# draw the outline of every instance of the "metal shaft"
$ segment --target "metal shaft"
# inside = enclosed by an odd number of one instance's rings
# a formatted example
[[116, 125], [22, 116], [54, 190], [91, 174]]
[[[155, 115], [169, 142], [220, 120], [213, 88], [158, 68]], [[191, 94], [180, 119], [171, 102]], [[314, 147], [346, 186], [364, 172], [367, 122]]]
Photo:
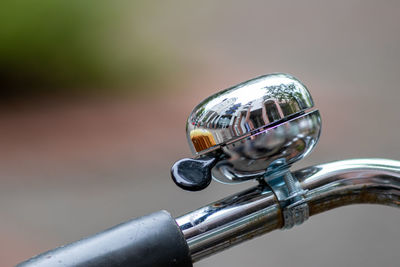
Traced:
[[[188, 243], [193, 263], [203, 258], [244, 241], [260, 235], [283, 227], [282, 213], [276, 197], [267, 185], [259, 185], [245, 191], [228, 197], [210, 204], [180, 217], [176, 220]], [[305, 197], [309, 207], [310, 216], [338, 207], [351, 204], [372, 203], [400, 207], [400, 161], [377, 159], [359, 159], [340, 161], [306, 168], [292, 173], [300, 182], [303, 189], [308, 190]]]

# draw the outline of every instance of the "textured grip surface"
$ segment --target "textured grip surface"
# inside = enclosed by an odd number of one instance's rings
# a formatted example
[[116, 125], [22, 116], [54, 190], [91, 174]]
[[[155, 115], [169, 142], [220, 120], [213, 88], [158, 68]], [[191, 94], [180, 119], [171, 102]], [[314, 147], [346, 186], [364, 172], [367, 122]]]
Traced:
[[90, 237], [62, 247], [46, 252], [16, 266], [19, 267], [109, 267], [124, 267], [133, 266], [137, 267], [160, 266], [172, 266], [183, 267], [192, 266], [191, 258], [187, 244], [183, 237], [182, 233], [174, 220], [168, 212], [164, 211], [160, 211], [121, 224]]

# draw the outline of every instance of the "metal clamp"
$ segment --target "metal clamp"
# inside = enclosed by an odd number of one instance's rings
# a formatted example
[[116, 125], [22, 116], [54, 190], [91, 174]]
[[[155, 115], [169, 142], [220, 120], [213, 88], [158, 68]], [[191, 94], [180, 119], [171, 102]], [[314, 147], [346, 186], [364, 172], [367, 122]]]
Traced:
[[300, 225], [309, 218], [309, 208], [307, 203], [304, 197], [308, 190], [304, 190], [301, 186], [299, 181], [294, 177], [290, 171], [286, 168], [264, 176], [264, 180], [270, 187], [277, 198], [279, 202], [282, 211], [283, 217], [284, 222], [283, 229], [289, 229], [296, 225]]

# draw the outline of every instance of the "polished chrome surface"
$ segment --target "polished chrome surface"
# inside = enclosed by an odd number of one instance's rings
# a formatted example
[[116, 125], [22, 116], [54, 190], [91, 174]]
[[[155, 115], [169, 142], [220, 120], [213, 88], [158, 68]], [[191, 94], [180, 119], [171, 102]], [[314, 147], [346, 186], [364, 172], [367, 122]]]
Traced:
[[230, 183], [241, 182], [250, 179], [263, 176], [267, 169], [273, 164], [274, 168], [283, 167], [278, 165], [289, 165], [301, 159], [310, 153], [318, 141], [321, 129], [321, 122], [319, 112], [315, 110], [308, 113], [300, 115], [285, 122], [262, 130], [260, 132], [246, 135], [241, 139], [234, 142], [229, 142], [221, 148], [223, 152], [227, 157], [216, 164], [212, 170], [213, 178], [224, 183]]
[[349, 160], [341, 161], [310, 167], [294, 172], [294, 174], [300, 182], [303, 188], [309, 190], [305, 196], [310, 208], [310, 216], [338, 207], [346, 205], [368, 203], [400, 207], [400, 161], [385, 159], [355, 159]]
[[246, 240], [282, 227], [283, 223], [279, 205], [274, 196], [270, 188], [260, 185], [250, 189], [210, 204], [176, 219], [177, 222], [180, 227], [189, 246], [193, 263], [205, 257], [244, 241]]
[[239, 138], [258, 129], [263, 128], [275, 122], [283, 120], [300, 112], [304, 112], [313, 106], [313, 101], [305, 86], [299, 81], [291, 75], [279, 73], [262, 76], [242, 83], [217, 93], [207, 98], [194, 108], [187, 121], [187, 136], [192, 152], [196, 154], [217, 145], [221, 145]]
[[209, 156], [218, 158], [218, 163], [212, 168], [212, 176], [215, 180], [225, 183], [236, 183], [261, 177], [270, 166], [284, 165], [289, 166], [294, 162], [306, 156], [317, 143], [321, 128], [321, 120], [318, 110], [312, 110], [313, 101], [306, 87], [294, 77], [284, 73], [276, 73], [262, 76], [242, 83], [211, 96], [198, 105], [192, 112], [187, 123], [187, 137], [191, 148], [196, 157]]
[[[203, 207], [178, 218], [177, 221], [188, 243], [193, 262], [249, 239], [282, 227], [283, 222], [281, 209], [275, 196], [268, 186], [261, 184], [250, 189]], [[310, 209], [310, 216], [338, 207], [346, 205], [366, 203], [379, 204], [400, 207], [400, 161], [377, 159], [358, 159], [356, 160], [348, 160], [308, 167], [292, 173], [300, 182], [303, 189], [308, 190], [304, 198]]]

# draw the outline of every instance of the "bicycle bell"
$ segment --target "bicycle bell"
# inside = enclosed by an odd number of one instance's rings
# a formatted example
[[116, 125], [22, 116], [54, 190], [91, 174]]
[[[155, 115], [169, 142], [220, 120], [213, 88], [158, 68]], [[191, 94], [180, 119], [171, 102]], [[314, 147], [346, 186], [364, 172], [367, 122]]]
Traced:
[[186, 128], [189, 145], [193, 153], [193, 158], [181, 159], [174, 164], [171, 170], [172, 178], [177, 185], [184, 189], [192, 191], [202, 190], [210, 184], [211, 178], [224, 183], [236, 183], [268, 176], [280, 169], [289, 168], [291, 164], [308, 155], [317, 143], [321, 128], [321, 121], [319, 111], [313, 108], [314, 104], [310, 94], [305, 86], [293, 76], [282, 73], [276, 73], [258, 77], [219, 92], [202, 101], [191, 113], [188, 119]]

